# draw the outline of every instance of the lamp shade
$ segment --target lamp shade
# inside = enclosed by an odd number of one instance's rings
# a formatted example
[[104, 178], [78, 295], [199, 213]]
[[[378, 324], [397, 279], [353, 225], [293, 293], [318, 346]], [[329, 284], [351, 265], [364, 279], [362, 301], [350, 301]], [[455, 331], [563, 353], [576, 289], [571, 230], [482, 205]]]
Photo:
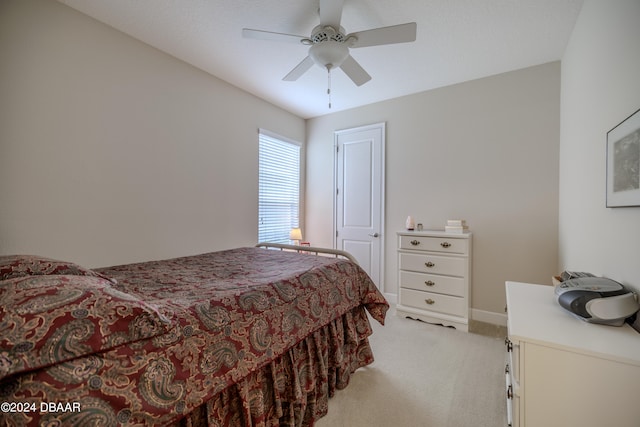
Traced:
[[302, 236], [301, 229], [299, 228], [293, 228], [290, 232], [289, 238], [291, 239], [289, 240], [298, 240], [296, 241], [302, 240]]

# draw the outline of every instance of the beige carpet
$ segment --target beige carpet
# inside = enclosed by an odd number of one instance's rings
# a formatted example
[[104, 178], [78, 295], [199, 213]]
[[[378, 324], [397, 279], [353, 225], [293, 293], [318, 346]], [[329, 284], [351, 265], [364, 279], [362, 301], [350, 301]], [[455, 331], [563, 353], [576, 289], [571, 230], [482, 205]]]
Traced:
[[452, 329], [398, 317], [391, 310], [387, 317], [387, 324], [383, 327], [372, 320], [375, 332], [370, 339], [376, 361], [372, 364], [355, 372], [348, 387], [338, 392], [329, 402], [329, 413], [317, 422], [316, 427], [498, 427], [506, 425], [504, 335], [497, 337], [462, 332]]

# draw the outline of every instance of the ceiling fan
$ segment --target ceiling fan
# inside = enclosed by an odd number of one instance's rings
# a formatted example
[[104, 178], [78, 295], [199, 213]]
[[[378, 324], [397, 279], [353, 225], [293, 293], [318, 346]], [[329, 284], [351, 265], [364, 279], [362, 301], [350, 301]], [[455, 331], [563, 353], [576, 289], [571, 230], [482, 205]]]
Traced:
[[310, 46], [308, 55], [282, 79], [286, 81], [295, 81], [311, 68], [314, 63], [328, 70], [329, 76], [332, 69], [340, 67], [345, 73], [356, 85], [361, 86], [372, 78], [351, 55], [349, 49], [397, 43], [411, 42], [416, 40], [416, 30], [417, 26], [415, 22], [379, 28], [346, 34], [344, 29], [340, 25], [343, 8], [344, 0], [319, 0], [319, 6], [320, 24], [313, 29], [309, 37], [251, 29], [243, 29], [243, 37], [267, 40], [301, 43]]

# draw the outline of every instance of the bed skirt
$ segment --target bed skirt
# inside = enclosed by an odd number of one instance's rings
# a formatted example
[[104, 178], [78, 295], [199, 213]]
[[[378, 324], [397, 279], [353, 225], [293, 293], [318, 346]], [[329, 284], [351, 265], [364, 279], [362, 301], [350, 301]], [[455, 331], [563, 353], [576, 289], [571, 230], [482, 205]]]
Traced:
[[299, 342], [286, 353], [260, 369], [252, 373], [241, 381], [229, 387], [173, 425], [177, 427], [276, 427], [281, 426], [294, 427], [313, 426], [317, 420], [327, 413], [329, 399], [338, 390], [346, 387], [354, 370], [374, 362], [368, 338], [372, 331], [364, 306], [359, 306], [334, 320]]

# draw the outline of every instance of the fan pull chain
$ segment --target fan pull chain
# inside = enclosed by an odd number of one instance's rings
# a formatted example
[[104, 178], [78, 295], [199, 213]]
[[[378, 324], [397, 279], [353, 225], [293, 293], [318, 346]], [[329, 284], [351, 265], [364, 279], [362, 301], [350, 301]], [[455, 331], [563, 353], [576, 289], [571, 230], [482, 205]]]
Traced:
[[331, 109], [331, 76], [330, 67], [327, 67], [328, 73], [328, 87], [327, 91], [328, 97], [328, 108]]

